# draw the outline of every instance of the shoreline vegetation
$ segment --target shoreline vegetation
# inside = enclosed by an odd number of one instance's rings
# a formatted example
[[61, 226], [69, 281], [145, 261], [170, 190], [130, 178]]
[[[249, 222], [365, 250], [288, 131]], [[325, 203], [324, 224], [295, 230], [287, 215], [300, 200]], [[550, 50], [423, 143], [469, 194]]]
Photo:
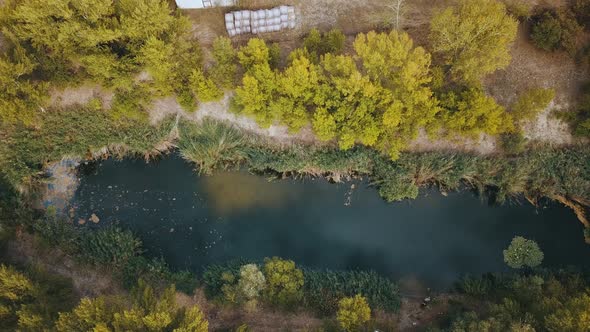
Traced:
[[[46, 165], [67, 158], [92, 160], [109, 157], [138, 157], [149, 160], [175, 149], [202, 174], [245, 166], [252, 172], [280, 177], [305, 175], [325, 176], [337, 181], [352, 176], [367, 176], [387, 202], [416, 198], [421, 186], [434, 185], [444, 192], [467, 186], [499, 205], [520, 194], [533, 204], [544, 196], [572, 208], [585, 227], [585, 240], [590, 243], [590, 223], [585, 213], [590, 207], [590, 149], [585, 143], [590, 135], [590, 92], [581, 91], [578, 101], [559, 116], [568, 121], [579, 144], [556, 147], [526, 141], [523, 127], [546, 110], [558, 92], [549, 82], [536, 82], [512, 97], [502, 95], [503, 104], [489, 95], [483, 79], [511, 64], [510, 48], [516, 39], [519, 25], [530, 27], [532, 45], [548, 52], [566, 51], [576, 62], [577, 69], [586, 74], [590, 61], [588, 41], [590, 6], [587, 0], [575, 0], [561, 8], [506, 5], [498, 0], [461, 0], [429, 16], [420, 46], [402, 29], [364, 31], [348, 38], [340, 31], [302, 31], [301, 40], [289, 54], [281, 54], [281, 45], [258, 38], [239, 41], [220, 36], [204, 51], [193, 33], [191, 19], [162, 0], [4, 0], [0, 6], [0, 230], [3, 246], [20, 232], [32, 233], [45, 248], [66, 253], [76, 267], [91, 266], [104, 268], [132, 291], [109, 297], [74, 299], [69, 281], [39, 272], [35, 265], [17, 269], [0, 264], [0, 327], [8, 329], [74, 331], [170, 330], [203, 332], [209, 329], [203, 313], [196, 305], [176, 307], [175, 287], [190, 293], [197, 287], [197, 277], [187, 272], [171, 271], [163, 260], [144, 256], [140, 240], [128, 231], [115, 227], [84, 231], [58, 217], [51, 206], [44, 214], [30, 206], [37, 197], [36, 185], [44, 180]], [[306, 306], [333, 317], [317, 330], [354, 331], [374, 318], [372, 309], [398, 310], [401, 298], [396, 283], [369, 272], [309, 271], [281, 258], [269, 258], [263, 263], [243, 262], [237, 266], [212, 267], [199, 286], [217, 291], [207, 299], [224, 309], [239, 307], [239, 314], [254, 313], [259, 306], [284, 315]], [[548, 272], [532, 268], [509, 276], [486, 276], [461, 280], [458, 294], [442, 308], [448, 315], [441, 324], [454, 332], [481, 330], [516, 331], [582, 331], [581, 319], [590, 309], [589, 276], [569, 271]], [[233, 90], [230, 111], [254, 119], [259, 126], [283, 125], [293, 133], [310, 127], [318, 144], [279, 143], [223, 123], [205, 119], [200, 124], [171, 116], [152, 126], [149, 122], [149, 110], [155, 100], [171, 97], [187, 112], [194, 112], [199, 104], [220, 99]], [[495, 137], [502, 149], [489, 156], [452, 151], [410, 152], [407, 146], [422, 130], [432, 139], [468, 140], [484, 136]], [[60, 107], [50, 101], [50, 90], [79, 86], [85, 82], [112, 92], [112, 98], [92, 98], [82, 105]], [[389, 319], [372, 327], [392, 330]], [[248, 326], [230, 326], [231, 330], [248, 331]]]

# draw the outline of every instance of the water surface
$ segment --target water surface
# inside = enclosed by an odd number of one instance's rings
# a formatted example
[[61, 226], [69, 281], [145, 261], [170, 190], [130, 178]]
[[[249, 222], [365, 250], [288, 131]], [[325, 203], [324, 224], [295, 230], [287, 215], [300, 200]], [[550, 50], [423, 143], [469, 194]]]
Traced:
[[423, 190], [419, 199], [390, 204], [383, 201], [375, 190], [362, 181], [335, 184], [319, 179], [284, 180], [269, 182], [267, 178], [242, 172], [222, 172], [210, 177], [196, 175], [190, 165], [174, 156], [151, 164], [136, 160], [115, 161], [108, 160], [96, 165], [96, 169], [83, 177], [73, 202], [78, 217], [88, 219], [93, 212], [100, 218], [99, 225], [116, 222], [123, 227], [131, 229], [141, 237], [149, 254], [164, 257], [173, 267], [190, 269], [198, 272], [208, 264], [241, 257], [256, 260], [271, 256], [281, 256], [311, 267], [342, 269], [372, 269], [394, 278], [417, 278], [435, 287], [447, 285], [462, 274], [506, 270], [501, 252], [515, 235], [520, 235], [537, 241], [545, 254], [544, 266], [588, 266], [590, 262], [590, 247], [584, 243], [581, 224], [569, 209], [550, 203], [540, 209], [518, 201], [502, 206], [491, 206], [469, 192], [451, 193], [446, 197], [434, 190]]

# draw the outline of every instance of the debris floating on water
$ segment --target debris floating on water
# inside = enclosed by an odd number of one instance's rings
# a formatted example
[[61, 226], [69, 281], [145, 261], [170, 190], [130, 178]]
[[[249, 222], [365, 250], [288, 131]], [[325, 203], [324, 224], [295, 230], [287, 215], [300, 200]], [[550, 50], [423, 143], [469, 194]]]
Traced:
[[97, 215], [93, 213], [90, 218], [91, 221], [96, 224], [97, 223], [101, 220], [100, 219]]

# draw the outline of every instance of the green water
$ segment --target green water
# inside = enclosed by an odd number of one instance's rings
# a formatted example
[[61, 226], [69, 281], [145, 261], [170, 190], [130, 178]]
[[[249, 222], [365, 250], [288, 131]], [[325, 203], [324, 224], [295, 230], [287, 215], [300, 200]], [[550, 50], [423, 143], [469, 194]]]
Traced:
[[[238, 258], [258, 260], [268, 256], [280, 256], [310, 267], [340, 269], [372, 269], [392, 278], [416, 278], [434, 287], [448, 285], [461, 274], [505, 271], [502, 251], [516, 234], [538, 241], [545, 254], [544, 266], [551, 267], [573, 265], [580, 267], [590, 265], [590, 247], [584, 243], [581, 224], [570, 209], [551, 203], [539, 208], [517, 201], [501, 206], [491, 206], [469, 192], [451, 193], [446, 197], [434, 190], [424, 190], [416, 200], [390, 204], [383, 201], [375, 190], [362, 181], [334, 184], [318, 179], [285, 180], [270, 182], [265, 178], [242, 172], [224, 172], [208, 177], [200, 177], [193, 172], [192, 167], [175, 156], [150, 164], [135, 160], [102, 162], [84, 175], [73, 202], [78, 217], [87, 218], [94, 212], [100, 219], [99, 225], [114, 223], [133, 230], [141, 237], [149, 254], [164, 257], [173, 267], [190, 269], [199, 272], [208, 264]], [[89, 223], [82, 227], [94, 227]]]

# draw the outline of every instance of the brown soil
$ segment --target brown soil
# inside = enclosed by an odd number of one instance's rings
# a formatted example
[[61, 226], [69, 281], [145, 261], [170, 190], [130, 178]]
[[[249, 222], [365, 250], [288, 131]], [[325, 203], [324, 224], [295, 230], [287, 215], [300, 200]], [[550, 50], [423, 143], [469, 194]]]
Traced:
[[91, 100], [97, 98], [101, 100], [103, 107], [110, 108], [114, 94], [114, 92], [105, 89], [95, 84], [86, 84], [76, 87], [69, 87], [62, 89], [54, 89], [50, 91], [50, 105], [56, 107], [67, 107], [77, 105], [83, 105], [87, 103]]

